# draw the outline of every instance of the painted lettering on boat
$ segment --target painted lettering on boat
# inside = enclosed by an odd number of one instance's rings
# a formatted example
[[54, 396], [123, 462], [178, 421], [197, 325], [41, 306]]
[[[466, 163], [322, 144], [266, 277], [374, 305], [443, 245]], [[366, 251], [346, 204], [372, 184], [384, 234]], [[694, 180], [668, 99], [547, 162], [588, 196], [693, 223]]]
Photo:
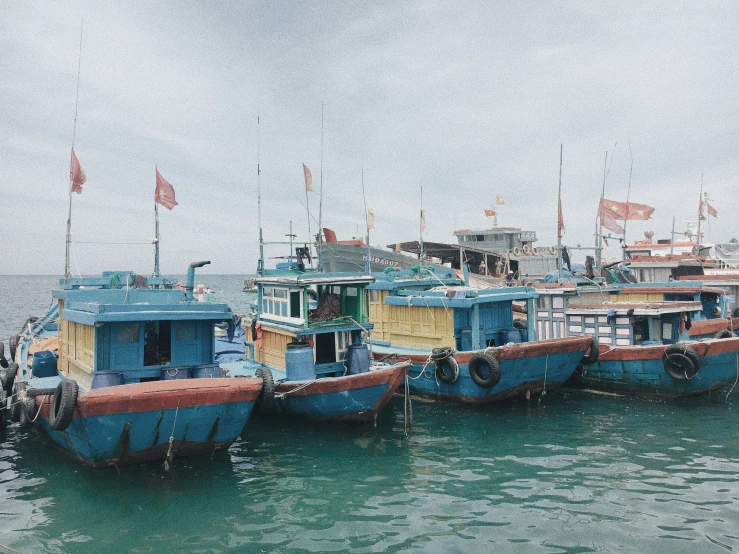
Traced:
[[[399, 266], [399, 262], [383, 258], [376, 256], [370, 256], [370, 261], [373, 263], [377, 263], [383, 265], [391, 266], [395, 267]], [[365, 253], [362, 257], [362, 260], [365, 261], [367, 260], [367, 256]]]

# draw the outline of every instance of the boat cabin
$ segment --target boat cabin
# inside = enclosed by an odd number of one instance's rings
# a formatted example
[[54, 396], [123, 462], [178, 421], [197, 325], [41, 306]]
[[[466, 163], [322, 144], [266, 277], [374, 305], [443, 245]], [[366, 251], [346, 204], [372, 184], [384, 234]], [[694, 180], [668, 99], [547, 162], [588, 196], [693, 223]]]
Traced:
[[576, 305], [568, 308], [565, 313], [566, 328], [568, 336], [579, 336], [586, 335], [595, 337], [601, 345], [620, 346], [670, 344], [691, 338], [689, 332], [691, 321], [701, 310], [701, 302], [646, 302], [642, 303], [614, 302], [594, 305]]
[[412, 278], [390, 274], [384, 279], [379, 278], [376, 282], [368, 286], [368, 302], [370, 315], [374, 325], [373, 341], [386, 344], [424, 349], [447, 346], [451, 346], [460, 351], [471, 351], [512, 342], [535, 340], [533, 321], [528, 327], [522, 322], [523, 329], [514, 325], [513, 301], [525, 301], [530, 314], [537, 294], [534, 289], [527, 287], [505, 287], [482, 289], [461, 286], [459, 280], [443, 274]]
[[78, 382], [83, 389], [97, 388], [93, 381], [100, 372], [114, 372], [118, 381], [112, 384], [135, 383], [168, 378], [164, 373], [168, 372], [174, 378], [179, 372], [179, 378], [195, 369], [209, 369], [213, 375], [214, 361], [215, 324], [232, 319], [231, 311], [226, 304], [202, 303], [190, 301], [186, 291], [177, 289], [127, 288], [110, 288], [110, 278], [101, 281], [106, 288], [66, 288], [53, 291], [59, 307], [59, 371]]
[[310, 375], [323, 376], [334, 376], [344, 374], [344, 361], [350, 346], [361, 344], [363, 334], [368, 334], [372, 326], [366, 317], [364, 288], [375, 279], [370, 275], [339, 273], [298, 272], [293, 270], [271, 270], [256, 279], [258, 313], [253, 325], [253, 342], [249, 344], [256, 361], [280, 370], [286, 370], [286, 356], [291, 345], [309, 345], [312, 351], [313, 365]]

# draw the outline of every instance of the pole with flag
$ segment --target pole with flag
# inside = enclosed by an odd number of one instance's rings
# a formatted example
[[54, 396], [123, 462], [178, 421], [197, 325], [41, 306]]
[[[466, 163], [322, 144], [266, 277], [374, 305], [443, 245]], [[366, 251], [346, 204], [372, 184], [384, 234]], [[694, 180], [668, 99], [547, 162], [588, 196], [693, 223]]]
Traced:
[[558, 221], [557, 225], [558, 247], [558, 282], [561, 282], [562, 276], [562, 263], [563, 259], [562, 252], [562, 233], [564, 230], [564, 226], [562, 210], [561, 196], [562, 174], [563, 152], [563, 146], [561, 143], [560, 148], [560, 160], [559, 175], [558, 198]]
[[175, 199], [175, 192], [173, 187], [169, 182], [165, 180], [159, 172], [157, 166], [155, 166], [155, 178], [156, 182], [154, 199], [155, 201], [155, 256], [154, 277], [160, 277], [159, 258], [159, 247], [160, 243], [159, 226], [159, 218], [158, 205], [161, 204], [170, 211], [178, 204]]
[[[324, 104], [322, 101], [321, 108], [321, 140], [320, 163], [320, 180], [319, 203], [319, 214], [318, 225], [319, 227], [317, 237], [317, 245], [323, 244], [322, 238], [323, 234], [322, 221], [323, 188], [323, 171], [322, 173], [323, 159], [324, 133]], [[318, 260], [318, 266], [319, 272], [323, 270], [320, 253], [321, 251], [317, 246]]]
[[[313, 192], [312, 185], [312, 175], [308, 167], [303, 163], [303, 168], [305, 184], [306, 203], [306, 207], [308, 220], [308, 230], [309, 244], [308, 242], [309, 252], [310, 252], [312, 241], [311, 226], [310, 222], [309, 199], [308, 192]], [[311, 253], [310, 259], [311, 269], [313, 264], [312, 260], [313, 258]]]
[[68, 215], [66, 230], [66, 237], [65, 260], [64, 281], [66, 283], [71, 275], [70, 268], [71, 232], [72, 200], [72, 192], [81, 193], [82, 187], [86, 180], [85, 174], [81, 167], [74, 151], [74, 147], [76, 135], [76, 127], [78, 115], [79, 88], [80, 84], [82, 42], [83, 32], [83, 19], [81, 23], [78, 62], [77, 86], [76, 90], [75, 111], [71, 152], [70, 175], [69, 200]]
[[363, 168], [361, 168], [361, 182], [366, 224], [366, 255], [365, 272], [370, 275], [371, 271], [371, 261], [370, 238], [369, 232], [373, 225], [374, 219], [374, 212], [370, 209], [369, 211], [367, 208], [363, 174]]
[[626, 223], [629, 218], [629, 202], [630, 190], [633, 167], [633, 155], [630, 144], [630, 140], [628, 140], [629, 149], [631, 162], [630, 167], [629, 177], [627, 191], [626, 202], [627, 208], [626, 217], [623, 224], [623, 236], [622, 261], [625, 262], [626, 258], [626, 229], [627, 225]]
[[698, 224], [696, 244], [696, 255], [700, 255], [701, 229], [701, 222], [704, 218], [703, 211], [703, 174], [701, 174], [701, 179], [699, 199], [699, 205]]

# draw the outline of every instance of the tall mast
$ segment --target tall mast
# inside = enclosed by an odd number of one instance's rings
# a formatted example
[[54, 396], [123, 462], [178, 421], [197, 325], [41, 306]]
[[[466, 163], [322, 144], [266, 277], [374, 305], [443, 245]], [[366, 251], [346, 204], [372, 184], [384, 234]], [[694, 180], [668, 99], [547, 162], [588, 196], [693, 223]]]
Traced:
[[423, 209], [423, 188], [421, 185], [420, 200], [421, 209], [420, 214], [420, 261], [420, 272], [424, 271], [423, 270], [424, 262], [424, 248], [423, 233], [425, 226], [425, 215]]
[[[322, 219], [323, 188], [323, 174], [322, 170], [323, 160], [324, 136], [324, 104], [322, 101], [321, 108], [321, 138], [320, 161], [320, 182], [319, 203], [318, 240], [317, 242], [319, 246], [323, 243], [322, 236], [323, 236]], [[319, 271], [323, 270], [322, 262], [321, 260], [320, 251], [317, 246], [318, 258], [318, 265]]]
[[557, 232], [558, 240], [558, 282], [560, 282], [562, 277], [562, 263], [563, 259], [562, 252], [562, 213], [561, 196], [562, 174], [563, 150], [563, 146], [561, 143], [560, 148], [560, 160], [559, 175], [558, 198]]
[[626, 219], [624, 219], [623, 230], [623, 245], [622, 251], [623, 255], [622, 259], [625, 263], [626, 257], [626, 232], [627, 222], [629, 214], [629, 201], [631, 181], [632, 177], [633, 165], [633, 154], [630, 145], [630, 139], [628, 142], [631, 162], [630, 167], [629, 177], [626, 200]]
[[155, 249], [154, 278], [160, 276], [160, 259], [159, 252], [160, 243], [159, 222], [158, 203], [155, 198], [155, 241], [154, 239]]
[[312, 244], [311, 225], [310, 220], [309, 201], [308, 188], [306, 185], [305, 189], [306, 203], [306, 207], [308, 222], [308, 250], [311, 269], [313, 267]]
[[261, 172], [260, 167], [260, 134], [259, 136], [260, 117], [258, 113], [257, 122], [257, 185], [258, 207], [259, 246], [259, 259], [257, 269], [257, 275], [263, 275], [264, 267], [264, 245], [263, 238], [262, 219], [261, 196], [260, 176]]
[[370, 250], [369, 223], [368, 209], [367, 208], [365, 191], [363, 175], [363, 167], [361, 170], [361, 180], [363, 199], [365, 215], [366, 229], [366, 258], [365, 270], [368, 275], [371, 271], [371, 262], [370, 258], [371, 254]]
[[701, 174], [701, 181], [699, 199], [699, 205], [698, 224], [696, 244], [696, 255], [698, 256], [700, 255], [701, 233], [701, 221], [703, 217], [703, 174]]
[[[72, 196], [72, 185], [73, 187], [72, 173], [71, 169], [70, 170], [69, 199], [68, 210], [68, 216], [66, 228], [65, 268], [64, 273], [65, 284], [71, 275], [70, 270], [71, 230]], [[76, 134], [76, 128], [78, 113], [78, 106], [81, 68], [81, 60], [83, 28], [83, 19], [81, 23], [79, 48], [78, 63], [77, 85], [75, 107], [75, 111], [72, 142], [72, 152], [74, 147]], [[72, 167], [72, 153], [70, 156], [70, 167]]]
[[601, 208], [604, 197], [607, 171], [607, 159], [608, 155], [606, 150], [605, 156], [603, 181], [597, 220], [598, 222], [596, 229], [597, 233], [596, 238], [596, 244], [597, 246], [596, 253], [597, 261], [596, 259], [597, 275], [601, 276], [602, 266], [602, 223]]

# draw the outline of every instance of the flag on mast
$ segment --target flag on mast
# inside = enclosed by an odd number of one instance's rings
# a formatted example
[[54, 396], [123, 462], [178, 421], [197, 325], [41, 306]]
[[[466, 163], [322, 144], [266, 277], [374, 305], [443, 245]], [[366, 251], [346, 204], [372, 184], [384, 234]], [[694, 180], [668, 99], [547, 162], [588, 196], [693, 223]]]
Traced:
[[161, 175], [155, 167], [156, 176], [155, 202], [160, 204], [169, 210], [172, 210], [174, 206], [178, 205], [175, 199], [175, 192], [173, 186], [161, 176]]
[[374, 210], [370, 208], [369, 210], [368, 208], [367, 223], [367, 229], [370, 230], [374, 228]]
[[707, 211], [710, 216], [717, 217], [717, 210], [713, 207], [706, 201], [706, 203]]
[[420, 213], [420, 231], [422, 234], [425, 230], [426, 224], [425, 214], [425, 210], [421, 210]]
[[558, 236], [561, 237], [565, 230], [565, 227], [563, 219], [562, 207], [561, 198], [558, 198]]
[[631, 202], [620, 202], [602, 198], [599, 208], [599, 214], [604, 221], [608, 218], [616, 220], [647, 220], [651, 218], [651, 214], [654, 212], [655, 208], [647, 205]]
[[305, 186], [306, 192], [312, 192], [313, 190], [311, 184], [312, 186], [312, 175], [308, 167], [303, 163], [304, 176], [305, 182]]
[[489, 217], [493, 217], [496, 216], [496, 211], [492, 209], [484, 209], [485, 215], [485, 216]]
[[499, 196], [496, 196], [496, 205], [504, 205], [505, 203], [503, 197]]
[[71, 156], [70, 178], [71, 182], [71, 192], [75, 192], [81, 194], [82, 190], [82, 186], [86, 181], [86, 175], [79, 162], [73, 148], [72, 147]]

